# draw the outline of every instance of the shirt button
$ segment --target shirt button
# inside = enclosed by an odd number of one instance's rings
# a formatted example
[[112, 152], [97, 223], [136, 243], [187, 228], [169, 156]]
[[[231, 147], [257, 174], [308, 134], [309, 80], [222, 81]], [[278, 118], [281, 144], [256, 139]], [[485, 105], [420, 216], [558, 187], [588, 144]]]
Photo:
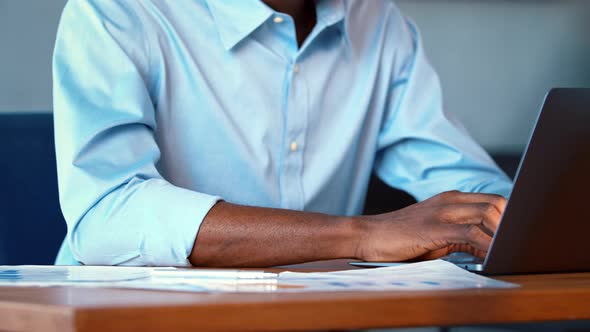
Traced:
[[273, 22], [279, 24], [284, 22], [284, 19], [283, 18], [279, 16], [275, 16], [273, 20]]
[[300, 69], [298, 64], [295, 64], [293, 68], [293, 72], [296, 73], [298, 73]]
[[298, 148], [298, 146], [297, 142], [293, 141], [292, 143], [291, 141], [290, 148], [291, 152], [296, 152]]

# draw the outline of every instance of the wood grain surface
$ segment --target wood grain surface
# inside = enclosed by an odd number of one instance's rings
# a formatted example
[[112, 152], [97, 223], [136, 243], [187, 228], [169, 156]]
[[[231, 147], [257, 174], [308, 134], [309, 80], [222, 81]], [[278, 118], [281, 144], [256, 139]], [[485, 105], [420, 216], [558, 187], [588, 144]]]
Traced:
[[[393, 327], [435, 326], [568, 320], [590, 320], [590, 273], [565, 274], [498, 277], [498, 279], [521, 284], [519, 289], [400, 292], [393, 291], [375, 292], [271, 293], [225, 293], [211, 294], [117, 289], [92, 289], [67, 287], [33, 288], [0, 287], [0, 331], [136, 331], [241, 330], [264, 331], [342, 329]], [[295, 266], [289, 269], [324, 270], [348, 268], [345, 261], [337, 261]]]

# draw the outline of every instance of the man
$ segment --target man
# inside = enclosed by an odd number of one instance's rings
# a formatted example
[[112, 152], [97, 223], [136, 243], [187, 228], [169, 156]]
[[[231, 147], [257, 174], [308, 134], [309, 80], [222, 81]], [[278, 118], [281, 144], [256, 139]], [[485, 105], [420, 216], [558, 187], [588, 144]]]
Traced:
[[[511, 188], [510, 182], [458, 123], [443, 111], [439, 80], [426, 59], [416, 27], [405, 19], [391, 1], [305, 0], [136, 0], [128, 1], [70, 0], [63, 12], [54, 53], [54, 106], [61, 206], [68, 224], [68, 234], [57, 260], [57, 264], [259, 266], [282, 265], [322, 259], [353, 258], [375, 261], [396, 261], [436, 258], [453, 251], [466, 251], [480, 256], [486, 253]], [[410, 207], [383, 215], [360, 217], [370, 173], [374, 171], [389, 185], [407, 191], [421, 202]]]

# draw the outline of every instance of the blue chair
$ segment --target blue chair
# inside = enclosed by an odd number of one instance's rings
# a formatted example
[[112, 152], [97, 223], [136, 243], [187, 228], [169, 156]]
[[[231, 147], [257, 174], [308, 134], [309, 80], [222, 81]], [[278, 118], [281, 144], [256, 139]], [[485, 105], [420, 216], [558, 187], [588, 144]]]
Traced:
[[57, 252], [66, 232], [66, 225], [59, 207], [53, 129], [52, 113], [22, 113], [0, 113], [0, 264], [10, 265], [27, 264], [53, 264]]

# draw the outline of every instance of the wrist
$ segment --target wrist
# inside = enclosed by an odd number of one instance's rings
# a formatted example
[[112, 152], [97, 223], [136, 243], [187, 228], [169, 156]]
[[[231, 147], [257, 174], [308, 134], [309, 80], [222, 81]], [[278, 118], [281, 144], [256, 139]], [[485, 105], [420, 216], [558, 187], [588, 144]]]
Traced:
[[349, 258], [363, 260], [363, 246], [366, 236], [368, 223], [364, 219], [366, 218], [359, 216], [354, 217], [343, 217], [342, 220], [345, 230], [345, 234], [344, 239], [341, 243], [341, 253], [338, 255], [342, 258]]

